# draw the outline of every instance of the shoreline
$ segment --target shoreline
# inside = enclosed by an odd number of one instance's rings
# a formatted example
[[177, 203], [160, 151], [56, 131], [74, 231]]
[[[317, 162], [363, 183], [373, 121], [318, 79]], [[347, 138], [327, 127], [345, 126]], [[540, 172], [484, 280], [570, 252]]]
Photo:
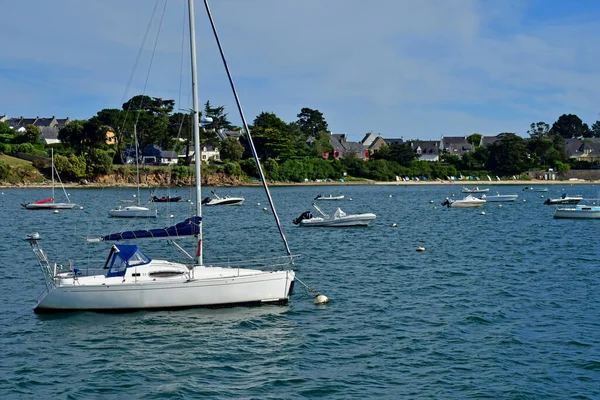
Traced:
[[[560, 185], [591, 185], [600, 184], [600, 180], [591, 181], [579, 180], [545, 180], [541, 181], [537, 180], [485, 181], [461, 181], [437, 180], [435, 181], [359, 181], [341, 182], [337, 181], [327, 182], [281, 182], [267, 183], [271, 187], [312, 186], [320, 187], [323, 186], [359, 186], [368, 185], [391, 186], [422, 186], [449, 185], [454, 186], [458, 185], [463, 186], [509, 186], [514, 185], [537, 186]], [[74, 183], [63, 183], [63, 187], [71, 189], [81, 188], [83, 189], [96, 188], [100, 189], [111, 188], [138, 188], [137, 184], [130, 183], [114, 184], [88, 183], [86, 184]], [[0, 188], [5, 189], [25, 189], [48, 188], [52, 186], [51, 182], [46, 183], [20, 184], [5, 185], [7, 184], [0, 184]], [[209, 187], [262, 187], [261, 183], [244, 183], [236, 185], [203, 185]], [[190, 185], [188, 186], [163, 186], [153, 187], [153, 189], [174, 188], [188, 188], [194, 186]]]

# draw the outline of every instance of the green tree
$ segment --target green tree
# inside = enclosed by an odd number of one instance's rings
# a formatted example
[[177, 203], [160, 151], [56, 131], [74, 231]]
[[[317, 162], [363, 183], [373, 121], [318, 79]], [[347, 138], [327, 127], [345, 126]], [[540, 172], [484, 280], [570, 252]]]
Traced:
[[478, 133], [474, 133], [470, 135], [467, 138], [468, 143], [472, 144], [474, 147], [475, 148], [479, 147], [479, 145], [483, 136], [484, 135], [482, 135]]
[[58, 173], [65, 179], [78, 179], [82, 178], [86, 176], [86, 163], [84, 158], [80, 156], [71, 155], [67, 157], [60, 155], [54, 155], [54, 165]]
[[403, 166], [409, 166], [413, 160], [414, 160], [418, 157], [413, 151], [411, 147], [407, 144], [390, 144], [392, 145], [382, 147], [370, 157], [376, 160], [381, 159], [390, 161], [394, 161], [398, 163]]
[[306, 107], [301, 109], [301, 112], [297, 115], [298, 119], [296, 122], [300, 128], [301, 131], [306, 139], [311, 138], [316, 138], [319, 132], [328, 132], [328, 125], [323, 115], [320, 111], [311, 109]]
[[221, 143], [219, 148], [221, 159], [225, 160], [236, 161], [241, 160], [244, 152], [244, 148], [238, 140], [232, 137], [226, 137]]
[[24, 133], [25, 138], [26, 142], [30, 143], [35, 144], [39, 142], [41, 137], [41, 133], [40, 129], [35, 126], [31, 124], [26, 126], [26, 130]]
[[108, 174], [112, 171], [112, 167], [113, 153], [99, 149], [92, 149], [89, 153], [88, 161], [87, 166], [87, 175], [97, 175]]
[[579, 137], [590, 137], [592, 134], [587, 124], [583, 123], [581, 119], [577, 115], [573, 114], [562, 114], [558, 119], [552, 126], [552, 131], [557, 133], [565, 139], [569, 139]]
[[550, 125], [544, 122], [541, 121], [536, 123], [531, 123], [530, 128], [527, 132], [532, 139], [539, 139], [546, 138], [549, 136], [550, 132]]
[[499, 140], [489, 146], [489, 152], [488, 169], [497, 173], [505, 175], [510, 175], [519, 174], [527, 170], [528, 163], [527, 154], [527, 149], [525, 140], [513, 133], [503, 133], [498, 135]]
[[207, 130], [213, 130], [217, 131], [220, 129], [232, 129], [232, 125], [227, 118], [227, 113], [224, 112], [225, 109], [224, 106], [212, 107], [209, 101], [207, 101], [204, 106], [204, 116], [212, 118], [212, 122], [204, 127]]
[[289, 158], [295, 154], [293, 145], [293, 141], [288, 130], [288, 125], [273, 113], [263, 112], [255, 118], [251, 132], [257, 153], [262, 160], [269, 158]]

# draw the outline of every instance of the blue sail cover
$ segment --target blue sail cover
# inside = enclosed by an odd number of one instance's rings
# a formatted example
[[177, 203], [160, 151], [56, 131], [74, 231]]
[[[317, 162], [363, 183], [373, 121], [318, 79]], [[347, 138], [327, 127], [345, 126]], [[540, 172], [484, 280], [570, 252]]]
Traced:
[[115, 241], [141, 239], [173, 239], [185, 236], [192, 236], [199, 233], [199, 226], [201, 219], [198, 215], [172, 226], [164, 228], [145, 230], [127, 231], [119, 233], [110, 234], [102, 237], [102, 241]]

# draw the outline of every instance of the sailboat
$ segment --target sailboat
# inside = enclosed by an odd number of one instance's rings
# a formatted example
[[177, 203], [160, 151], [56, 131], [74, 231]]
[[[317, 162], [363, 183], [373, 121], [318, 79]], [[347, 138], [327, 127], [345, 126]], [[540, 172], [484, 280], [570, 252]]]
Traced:
[[151, 209], [140, 204], [140, 178], [138, 158], [138, 147], [136, 127], [134, 123], [135, 158], [136, 162], [137, 186], [137, 201], [135, 205], [119, 206], [108, 211], [109, 216], [113, 217], [128, 218], [157, 218], [157, 209]]
[[[40, 248], [40, 234], [32, 234], [27, 237], [45, 277], [46, 286], [38, 299], [34, 309], [35, 313], [90, 310], [95, 311], [129, 311], [147, 309], [178, 309], [196, 307], [216, 307], [242, 305], [287, 304], [295, 282], [295, 272], [291, 269], [281, 269], [282, 260], [278, 260], [278, 269], [268, 270], [224, 267], [207, 265], [203, 262], [200, 158], [198, 100], [197, 85], [195, 31], [193, 0], [188, 0], [193, 102], [193, 119], [196, 183], [196, 215], [168, 228], [122, 232], [89, 239], [87, 241], [116, 243], [111, 246], [105, 262], [98, 265], [100, 272], [87, 275], [82, 268], [70, 267], [66, 271], [50, 265], [46, 253]], [[153, 259], [145, 255], [138, 246], [120, 242], [137, 239], [161, 239], [171, 241], [177, 248], [182, 249], [174, 240], [193, 235], [197, 241], [196, 256], [189, 264]], [[268, 200], [286, 250], [283, 260], [289, 264], [293, 264], [293, 257], [282, 229], [242, 110], [218, 38], [207, 1], [203, 0], [205, 5], [247, 135]]]
[[[50, 209], [54, 210], [63, 209], [71, 209], [77, 205], [70, 202], [70, 199], [63, 186], [57, 171], [55, 171], [53, 149], [51, 149], [51, 168], [52, 190], [52, 196], [49, 198], [30, 203], [21, 204], [25, 209], [34, 210], [39, 210]], [[54, 176], [55, 172], [58, 179], [61, 184], [64, 194], [67, 199], [67, 203], [59, 203], [55, 202], [55, 183]]]

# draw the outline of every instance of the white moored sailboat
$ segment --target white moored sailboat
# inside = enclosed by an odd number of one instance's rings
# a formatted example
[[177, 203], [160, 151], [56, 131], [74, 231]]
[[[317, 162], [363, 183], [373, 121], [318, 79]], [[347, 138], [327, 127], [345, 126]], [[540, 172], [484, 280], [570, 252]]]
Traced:
[[[55, 171], [53, 149], [51, 149], [51, 168], [52, 190], [52, 195], [50, 198], [20, 205], [26, 209], [33, 210], [45, 210], [50, 209], [54, 210], [63, 209], [71, 209], [77, 205], [71, 202], [68, 195], [63, 186], [57, 171]], [[60, 183], [67, 201], [66, 203], [62, 202], [55, 202], [55, 182], [54, 178], [55, 172]]]
[[[295, 274], [291, 269], [268, 270], [220, 267], [205, 265], [203, 261], [202, 248], [201, 188], [200, 164], [198, 98], [196, 87], [196, 71], [193, 0], [188, 0], [190, 27], [190, 44], [192, 67], [193, 110], [196, 180], [196, 215], [176, 225], [161, 229], [130, 231], [107, 235], [88, 241], [107, 242], [116, 242], [139, 239], [158, 239], [173, 240], [186, 236], [195, 236], [198, 244], [195, 259], [189, 264], [148, 258], [136, 245], [112, 244], [105, 263], [98, 265], [98, 273], [83, 275], [83, 269], [71, 268], [67, 271], [60, 271], [56, 264], [52, 267], [39, 244], [40, 237], [36, 234], [29, 235], [27, 239], [31, 245], [46, 278], [46, 287], [36, 302], [35, 312], [55, 312], [80, 310], [103, 311], [125, 311], [147, 309], [175, 309], [195, 307], [209, 307], [287, 303], [293, 287]], [[253, 144], [251, 136], [230, 76], [230, 81], [251, 148], [256, 161], [262, 182], [286, 250], [285, 261], [290, 264], [293, 259], [283, 232]], [[212, 25], [212, 16], [205, 0], [206, 8]], [[222, 49], [216, 36], [222, 58]]]
[[110, 217], [124, 218], [156, 218], [158, 214], [156, 208], [151, 209], [151, 208], [140, 205], [140, 176], [138, 158], [138, 153], [137, 130], [135, 123], [134, 125], [135, 156], [136, 167], [137, 199], [135, 205], [129, 205], [125, 206], [121, 205], [111, 209], [107, 212]]

